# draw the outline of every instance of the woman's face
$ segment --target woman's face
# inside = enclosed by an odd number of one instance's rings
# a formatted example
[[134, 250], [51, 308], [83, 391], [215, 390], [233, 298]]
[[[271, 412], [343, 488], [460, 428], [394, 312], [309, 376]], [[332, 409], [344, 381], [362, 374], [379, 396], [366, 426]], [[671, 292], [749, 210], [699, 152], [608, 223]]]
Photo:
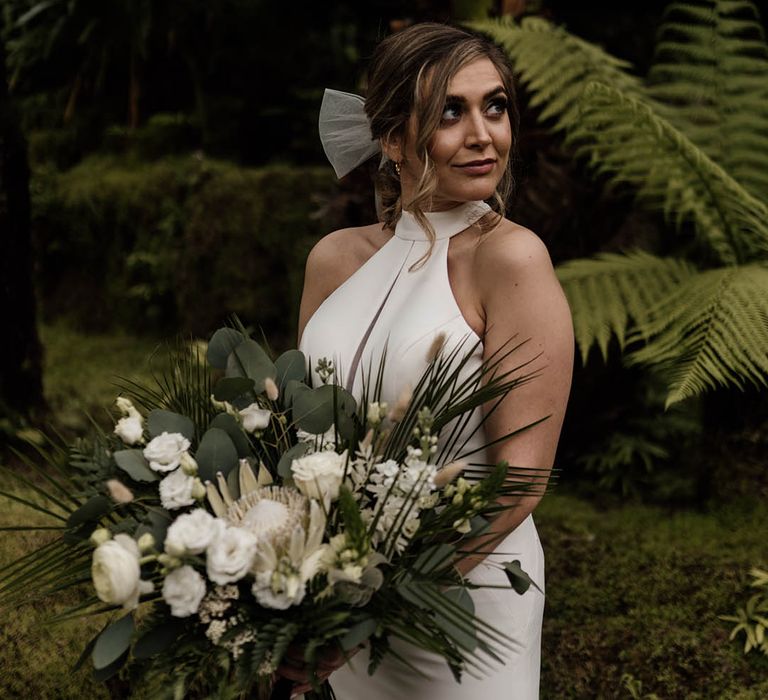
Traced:
[[[448, 209], [463, 202], [488, 199], [492, 196], [507, 166], [512, 140], [511, 128], [507, 113], [508, 96], [498, 71], [490, 59], [484, 58], [470, 63], [458, 71], [449, 83], [441, 123], [432, 140], [430, 154], [435, 166], [438, 184], [433, 201], [432, 210]], [[412, 196], [423, 166], [414, 149], [416, 125], [411, 116], [401, 170], [402, 199], [406, 204]]]

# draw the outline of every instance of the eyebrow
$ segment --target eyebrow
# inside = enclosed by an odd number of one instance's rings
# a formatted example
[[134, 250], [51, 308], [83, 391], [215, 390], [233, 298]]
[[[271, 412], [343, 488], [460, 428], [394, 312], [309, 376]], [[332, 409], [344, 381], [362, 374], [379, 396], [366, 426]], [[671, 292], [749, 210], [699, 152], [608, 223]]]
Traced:
[[[482, 97], [482, 101], [485, 101], [499, 94], [505, 94], [506, 92], [503, 86], [500, 85], [488, 92]], [[450, 94], [446, 95], [446, 102], [450, 101], [451, 102], [466, 103], [466, 97], [459, 95], [453, 95]]]

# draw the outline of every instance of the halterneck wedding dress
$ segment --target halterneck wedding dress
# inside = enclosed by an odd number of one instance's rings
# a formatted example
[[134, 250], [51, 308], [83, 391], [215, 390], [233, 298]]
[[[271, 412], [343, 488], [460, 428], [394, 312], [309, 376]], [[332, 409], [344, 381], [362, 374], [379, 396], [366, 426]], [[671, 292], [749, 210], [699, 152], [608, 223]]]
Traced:
[[[482, 344], [463, 317], [453, 295], [448, 276], [447, 256], [450, 238], [477, 222], [490, 208], [483, 202], [468, 202], [448, 211], [427, 214], [438, 238], [426, 263], [411, 269], [428, 251], [428, 237], [412, 215], [403, 211], [392, 238], [322, 303], [305, 327], [299, 347], [314, 365], [319, 358], [333, 359], [341, 383], [359, 397], [367, 367], [376, 368], [386, 347], [382, 399], [393, 403], [406, 385], [414, 386], [426, 368], [428, 352], [437, 334], [446, 334], [445, 352], [463, 342], [468, 351], [475, 348], [466, 371], [482, 363]], [[393, 648], [421, 672], [415, 672], [388, 654], [373, 676], [367, 675], [367, 653], [361, 650], [348, 664], [331, 675], [331, 684], [339, 700], [528, 700], [538, 698], [541, 627], [544, 604], [544, 557], [533, 520], [530, 515], [468, 574], [474, 583], [496, 585], [504, 588], [483, 588], [472, 591], [476, 613], [515, 640], [514, 650], [487, 676], [477, 679], [465, 673], [460, 684], [456, 682], [444, 660], [398, 640], [392, 640]], [[464, 428], [468, 438], [458, 454], [449, 455], [445, 462], [460, 458], [472, 465], [485, 465], [484, 437], [476, 419]], [[519, 559], [522, 567], [541, 589], [531, 586], [523, 596], [511, 590], [499, 562]]]

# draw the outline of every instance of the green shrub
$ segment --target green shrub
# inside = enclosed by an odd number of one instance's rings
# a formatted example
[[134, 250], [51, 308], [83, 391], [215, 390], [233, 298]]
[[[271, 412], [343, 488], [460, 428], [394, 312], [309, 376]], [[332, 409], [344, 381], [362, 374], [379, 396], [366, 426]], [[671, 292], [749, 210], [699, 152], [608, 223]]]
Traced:
[[248, 169], [194, 155], [143, 162], [128, 158], [92, 157], [64, 173], [39, 168], [33, 180], [33, 226], [38, 252], [37, 278], [43, 318], [49, 321], [63, 316], [78, 327], [93, 330], [125, 329], [136, 332], [159, 331], [166, 335], [183, 332], [204, 336], [234, 312], [246, 322], [261, 325], [274, 345], [283, 347], [293, 342], [306, 254], [315, 241], [332, 226], [314, 215], [317, 198], [334, 185], [330, 169], [282, 166]]

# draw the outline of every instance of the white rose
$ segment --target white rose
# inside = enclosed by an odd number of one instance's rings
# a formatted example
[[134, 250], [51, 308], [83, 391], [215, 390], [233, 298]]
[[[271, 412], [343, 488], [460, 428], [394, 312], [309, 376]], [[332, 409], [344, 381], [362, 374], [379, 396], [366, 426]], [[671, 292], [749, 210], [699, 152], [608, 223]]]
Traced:
[[169, 510], [177, 509], [185, 506], [192, 505], [195, 501], [193, 493], [196, 481], [195, 477], [187, 475], [183, 470], [179, 468], [161, 480], [159, 486], [159, 490], [161, 502], [163, 507]]
[[296, 487], [307, 497], [325, 501], [331, 501], [337, 498], [344, 474], [344, 467], [346, 460], [346, 451], [342, 455], [329, 451], [315, 453], [293, 460], [291, 469]]
[[122, 605], [127, 611], [137, 607], [140, 594], [152, 591], [152, 582], [140, 581], [139, 548], [134, 540], [128, 535], [122, 533], [98, 546], [94, 552], [92, 564], [92, 579], [98, 598], [109, 605]]
[[257, 549], [257, 538], [251, 533], [241, 528], [235, 527], [223, 527], [218, 531], [206, 550], [207, 573], [209, 578], [216, 583], [222, 585], [235, 582], [243, 578], [250, 571]]
[[143, 450], [143, 455], [149, 461], [149, 465], [154, 471], [167, 472], [176, 469], [179, 465], [181, 461], [183, 453], [189, 449], [190, 445], [189, 440], [179, 433], [171, 433], [163, 432], [162, 434], [152, 439]]
[[128, 416], [119, 419], [115, 427], [114, 432], [126, 445], [134, 445], [143, 441], [143, 420], [141, 416], [137, 414], [136, 416]]
[[206, 592], [206, 587], [204, 579], [192, 566], [184, 565], [168, 574], [163, 582], [162, 595], [164, 600], [171, 608], [171, 614], [175, 617], [187, 617], [196, 613]]
[[246, 432], [252, 432], [265, 429], [269, 424], [271, 413], [269, 410], [260, 408], [257, 403], [252, 403], [247, 407], [239, 411], [243, 427]]
[[207, 548], [218, 531], [218, 527], [223, 526], [223, 521], [216, 519], [205, 510], [200, 507], [191, 512], [180, 515], [168, 528], [164, 545], [164, 549], [168, 554], [178, 557], [188, 554], [199, 555]]

